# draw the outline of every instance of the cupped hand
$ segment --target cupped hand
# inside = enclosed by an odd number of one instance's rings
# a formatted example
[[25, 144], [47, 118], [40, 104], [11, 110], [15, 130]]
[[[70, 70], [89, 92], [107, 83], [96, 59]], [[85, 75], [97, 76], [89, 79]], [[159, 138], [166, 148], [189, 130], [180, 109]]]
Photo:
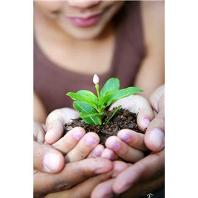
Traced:
[[46, 123], [46, 131], [45, 140], [48, 144], [52, 144], [56, 142], [63, 136], [64, 130], [64, 125], [65, 123], [69, 123], [73, 120], [71, 119], [75, 119], [79, 118], [79, 113], [76, 111], [70, 108], [61, 108], [53, 111], [47, 116]]
[[111, 105], [110, 110], [118, 106], [120, 106], [124, 109], [126, 109], [133, 113], [136, 113], [137, 115], [137, 123], [139, 127], [143, 130], [145, 130], [148, 126], [150, 122], [153, 118], [154, 117], [154, 113], [150, 104], [148, 100], [142, 96], [138, 95], [132, 95], [127, 97], [126, 97], [117, 101]]
[[[65, 160], [61, 152], [56, 149], [58, 148], [63, 150], [63, 146], [64, 139], [59, 139], [63, 142], [58, 142], [53, 145], [49, 145], [43, 144], [45, 133], [44, 126], [38, 123], [34, 123], [34, 170], [35, 168], [34, 175], [34, 197], [42, 197], [50, 193], [70, 188], [85, 181], [91, 177], [96, 176], [99, 178], [94, 180], [95, 182], [99, 180], [101, 183], [105, 179], [109, 178], [109, 175], [101, 175], [102, 173], [111, 172], [113, 166], [112, 162], [106, 159], [100, 158], [92, 158], [83, 160], [76, 162], [72, 162], [65, 164]], [[69, 131], [68, 136], [73, 133]]]
[[[139, 133], [129, 129], [123, 129], [118, 132], [117, 136], [112, 136], [108, 138], [105, 144], [105, 145], [109, 150], [115, 154], [120, 158], [124, 160], [132, 163], [136, 162], [144, 157], [144, 152], [148, 150], [147, 149], [144, 142], [144, 134]], [[146, 130], [154, 116], [154, 113], [151, 106], [147, 100], [143, 97], [138, 95], [134, 95], [119, 100], [113, 104], [110, 108], [111, 109], [116, 108], [114, 107], [120, 106], [124, 109], [126, 109], [133, 113], [137, 113], [137, 121], [139, 128], [140, 128], [144, 131]], [[107, 156], [110, 156], [110, 154], [106, 154], [106, 158], [109, 159]], [[104, 155], [103, 153], [102, 156]]]
[[[73, 110], [64, 108], [53, 112], [48, 116], [46, 126], [42, 125], [38, 123], [35, 123], [34, 128], [34, 170], [35, 168], [34, 177], [34, 193], [35, 197], [40, 197], [41, 195], [60, 190], [63, 189], [70, 188], [74, 185], [78, 184], [90, 177], [109, 171], [112, 167], [111, 162], [105, 159], [93, 159], [81, 160], [90, 155], [90, 156], [98, 149], [99, 137], [94, 133], [85, 133], [84, 129], [79, 127], [74, 128], [62, 137], [64, 123], [68, 122], [72, 119], [76, 118], [77, 113]], [[54, 143], [50, 144], [44, 144], [46, 134], [45, 130], [49, 130], [53, 131], [53, 135], [49, 136], [54, 138]], [[49, 173], [57, 173], [55, 174], [47, 174]], [[65, 161], [64, 154], [66, 158]], [[75, 161], [79, 161], [78, 163]]]
[[77, 161], [83, 159], [87, 157], [100, 157], [102, 152], [105, 148], [101, 145], [99, 145], [99, 141], [100, 141], [99, 137], [96, 133], [90, 132], [86, 133], [84, 129], [80, 127], [76, 127], [71, 130], [66, 134], [63, 137], [64, 129], [64, 125], [65, 123], [69, 123], [74, 119], [78, 118], [80, 114], [76, 111], [72, 109], [68, 108], [63, 108], [61, 109], [57, 109], [50, 113], [46, 120], [46, 129], [47, 131], [45, 136], [45, 140], [48, 144], [52, 144], [52, 145], [63, 153], [66, 157], [66, 162], [70, 162]]
[[131, 165], [123, 171], [115, 178], [110, 179], [97, 185], [95, 189], [93, 191], [91, 197], [94, 198], [109, 198], [113, 196], [114, 195], [118, 195], [119, 193], [119, 197], [137, 197], [145, 195], [152, 192], [162, 186], [164, 182], [164, 151], [160, 151], [162, 152], [151, 154], [144, 158], [134, 164]]
[[96, 186], [96, 187], [92, 193], [92, 198], [112, 197], [112, 195], [116, 194], [120, 194], [121, 197], [131, 196], [133, 197], [137, 197], [150, 192], [157, 189], [163, 185], [164, 181], [164, 124], [165, 126], [164, 119], [164, 87], [162, 86], [154, 92], [150, 99], [153, 108], [156, 112], [155, 118], [151, 121], [146, 131], [144, 139], [146, 146], [154, 152], [145, 157], [120, 173], [117, 177], [104, 182]]

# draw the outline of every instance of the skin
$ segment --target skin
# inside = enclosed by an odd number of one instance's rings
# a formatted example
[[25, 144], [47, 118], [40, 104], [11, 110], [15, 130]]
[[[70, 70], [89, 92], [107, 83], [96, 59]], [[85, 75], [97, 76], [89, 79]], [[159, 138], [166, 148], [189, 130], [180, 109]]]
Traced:
[[[139, 197], [140, 195], [144, 195], [160, 187], [164, 184], [164, 124], [164, 87], [162, 86], [157, 89], [153, 94], [150, 99], [152, 106], [156, 110], [156, 115], [149, 125], [146, 131], [144, 139], [146, 146], [153, 152], [146, 157], [137, 162], [120, 173], [117, 177], [104, 182], [98, 185], [97, 186], [92, 193], [92, 198], [110, 197], [114, 194], [119, 194], [123, 197], [129, 196], [135, 197]], [[163, 136], [159, 136], [157, 142], [155, 137], [154, 139], [151, 131], [155, 131], [156, 129], [160, 130], [163, 134]], [[161, 144], [158, 143], [161, 142]]]
[[[47, 121], [47, 125], [45, 126], [39, 123], [34, 123], [34, 197], [41, 197], [47, 194], [46, 198], [47, 197], [60, 197], [64, 196], [73, 197], [75, 193], [75, 197], [90, 197], [93, 188], [98, 184], [106, 180], [111, 177], [115, 177], [117, 175], [122, 171], [128, 167], [125, 163], [117, 161], [113, 162], [102, 158], [94, 158], [93, 153], [90, 152], [95, 145], [86, 145], [86, 138], [91, 135], [88, 133], [84, 135], [85, 131], [81, 128], [75, 128], [69, 132], [61, 138], [56, 142], [50, 146], [50, 145], [44, 143], [45, 140], [46, 128], [54, 126], [55, 130], [58, 125], [54, 121], [53, 111], [52, 113]], [[55, 155], [56, 163], [57, 167], [53, 166], [53, 169], [45, 166], [44, 160], [46, 155], [49, 155], [49, 153]], [[70, 109], [61, 109], [64, 110], [63, 114], [67, 113], [68, 116], [70, 112], [71, 117], [74, 117], [76, 112]], [[91, 133], [92, 136], [96, 140], [96, 144], [99, 139], [96, 134]], [[63, 116], [64, 122], [68, 119]], [[78, 135], [77, 140], [75, 135], [76, 131]], [[67, 159], [67, 163], [65, 166], [65, 162], [64, 158]], [[56, 110], [54, 115], [57, 115], [57, 110]], [[71, 159], [69, 158], [69, 154], [73, 158]], [[60, 191], [57, 193], [51, 193], [56, 191]], [[58, 116], [61, 116], [59, 112]], [[79, 132], [82, 134], [79, 136]], [[79, 144], [81, 146], [79, 149]], [[79, 151], [81, 153], [79, 156]], [[105, 172], [109, 172], [105, 174]]]
[[[123, 2], [115, 1], [103, 1], [77, 0], [75, 1], [36, 1], [35, 4], [34, 14], [35, 22], [35, 37], [39, 45], [43, 52], [49, 59], [60, 67], [81, 73], [90, 74], [96, 73], [101, 74], [109, 71], [111, 63], [115, 40], [115, 33], [108, 22], [114, 15], [116, 9], [119, 10]], [[146, 51], [147, 52], [143, 60], [136, 78], [135, 84], [144, 90], [144, 96], [148, 98], [157, 87], [164, 83], [164, 6], [163, 2], [141, 2], [142, 18], [144, 33], [144, 40]], [[64, 23], [73, 27], [68, 29], [59, 23], [59, 15], [52, 16], [56, 10], [60, 11], [63, 6], [62, 15], [69, 15], [74, 12], [76, 16], [82, 16], [81, 12], [84, 10], [92, 14], [101, 9], [101, 7], [104, 9], [112, 6], [108, 15], [104, 15], [105, 21], [88, 28], [77, 28], [68, 22], [64, 21]], [[46, 119], [46, 112], [44, 106], [39, 105], [39, 102], [35, 102], [34, 109], [34, 118], [38, 121], [42, 121]], [[34, 100], [40, 100], [39, 99], [35, 92]], [[71, 28], [75, 29], [75, 34], [70, 32]], [[97, 35], [94, 34], [95, 29], [99, 29]], [[86, 38], [81, 36], [86, 34]]]
[[[109, 175], [109, 173], [89, 179], [79, 183], [76, 187], [66, 190], [64, 189], [57, 193], [56, 192], [48, 194], [50, 198], [51, 197], [63, 197], [65, 196], [72, 197], [75, 193], [76, 197], [81, 197], [81, 191], [85, 192], [84, 197], [111, 197], [112, 194], [120, 194], [122, 198], [128, 196], [133, 197], [137, 197], [141, 195], [146, 194], [162, 186], [164, 182], [164, 147], [158, 144], [159, 141], [155, 142], [155, 137], [152, 141], [152, 137], [153, 136], [149, 137], [153, 129], [158, 128], [163, 129], [164, 125], [164, 117], [161, 115], [164, 115], [164, 104], [163, 87], [159, 87], [150, 99], [152, 106], [155, 110], [157, 112], [155, 117], [149, 125], [144, 138], [145, 144], [151, 150], [153, 150], [153, 153], [142, 159], [134, 164], [129, 164], [122, 162], [121, 168], [117, 172], [118, 174], [113, 175]], [[61, 113], [57, 113], [57, 109], [52, 117], [59, 115], [59, 121]], [[52, 178], [52, 180], [56, 182], [57, 177]], [[42, 178], [40, 174], [38, 181]], [[63, 142], [62, 147], [64, 148], [65, 144]], [[38, 186], [43, 186], [40, 182]], [[54, 188], [50, 187], [49, 189], [51, 190]], [[61, 143], [58, 147], [61, 148]], [[55, 129], [57, 125], [54, 125]], [[93, 190], [94, 186], [96, 188]], [[51, 128], [53, 124], [52, 122]], [[117, 163], [121, 163], [120, 161]]]
[[[79, 0], [68, 0], [66, 1], [36, 1], [36, 5], [44, 16], [47, 22], [51, 21], [50, 22], [54, 29], [56, 28], [55, 32], [56, 31], [65, 34], [70, 37], [75, 39], [86, 40], [94, 39], [97, 37], [101, 37], [101, 34], [110, 20], [120, 8], [124, 2], [120, 1], [104, 1], [96, 0], [92, 1], [88, 0], [83, 1]], [[71, 23], [68, 17], [85, 17], [94, 15], [99, 13], [103, 13], [102, 17], [96, 25], [89, 27], [78, 27]]]
[[[68, 108], [63, 108], [54, 111], [49, 114], [46, 121], [46, 126], [39, 123], [35, 123], [34, 138], [34, 167], [36, 170], [34, 176], [34, 191], [36, 195], [40, 195], [43, 193], [47, 194], [51, 192], [56, 191], [56, 185], [60, 185], [58, 181], [62, 182], [66, 180], [68, 184], [68, 180], [66, 176], [66, 170], [71, 172], [70, 169], [65, 169], [71, 163], [72, 163], [84, 160], [86, 158], [92, 158], [90, 159], [101, 157], [111, 160], [116, 158], [114, 152], [109, 149], [104, 149], [104, 146], [99, 144], [99, 138], [97, 134], [90, 132], [85, 134], [84, 128], [77, 127], [68, 132], [67, 134], [62, 137], [63, 129], [63, 124], [79, 116], [78, 112]], [[142, 136], [137, 135], [136, 141], [131, 143], [129, 147], [126, 143], [126, 145], [131, 154], [132, 158], [130, 156], [129, 160], [134, 162], [140, 159], [132, 156], [138, 156], [143, 157], [143, 152], [146, 148], [142, 144]], [[133, 104], [138, 104], [139, 116], [144, 115], [141, 110], [148, 115], [153, 116], [152, 111], [146, 100], [141, 100], [142, 96], [134, 96], [129, 98]], [[49, 163], [45, 166], [46, 165], [44, 162], [45, 156], [49, 154], [49, 153], [53, 153], [55, 155], [56, 163], [51, 167]], [[95, 179], [93, 179], [94, 183], [98, 184], [107, 179], [112, 175], [102, 175], [104, 176], [99, 176]], [[61, 173], [57, 176], [50, 175], [48, 176], [43, 172], [50, 173], [55, 173], [59, 172]], [[87, 182], [91, 184], [91, 180], [79, 185], [77, 189], [84, 185], [88, 188]], [[127, 153], [122, 155], [123, 159], [129, 156]], [[91, 196], [91, 192], [95, 186], [94, 187], [92, 183], [92, 190], [87, 191]], [[138, 101], [146, 101], [140, 105], [139, 105]], [[109, 166], [109, 162], [105, 162], [105, 166]], [[76, 172], [74, 170], [73, 174], [75, 179]], [[77, 162], [74, 167], [78, 167]], [[73, 193], [74, 190], [68, 191]], [[86, 161], [83, 163], [91, 163]], [[46, 184], [53, 181], [53, 186], [52, 183]], [[66, 194], [69, 192], [64, 190]], [[79, 183], [82, 180], [78, 179]], [[67, 163], [66, 167], [65, 166], [65, 162]], [[72, 179], [70, 182], [73, 183]], [[109, 157], [109, 152], [111, 154]], [[50, 142], [50, 144], [46, 142]], [[51, 178], [50, 180], [47, 178]], [[45, 184], [44, 186], [41, 184]]]
[[[99, 138], [96, 134], [90, 133], [85, 134], [84, 129], [75, 128], [61, 138], [53, 145], [45, 144], [45, 132], [46, 127], [39, 123], [34, 122], [34, 197], [41, 197], [52, 192], [63, 189], [71, 189], [71, 187], [77, 184], [81, 183], [94, 176], [101, 175], [95, 179], [96, 184], [103, 181], [107, 179], [111, 176], [110, 171], [114, 168], [112, 162], [106, 159], [100, 158], [87, 158], [92, 149], [98, 144]], [[49, 120], [47, 126], [54, 125]], [[108, 174], [102, 175], [100, 174], [108, 172]], [[92, 141], [89, 140], [91, 135]]]
[[[116, 1], [104, 1], [76, 0], [74, 1], [66, 1], [63, 6], [61, 2], [55, 2], [39, 1], [35, 3], [35, 37], [42, 50], [50, 59], [61, 67], [82, 73], [91, 74], [95, 72], [99, 74], [107, 72], [110, 66], [114, 45], [115, 37], [114, 32], [110, 23], [108, 23], [115, 13], [122, 6], [120, 2]], [[164, 75], [163, 66], [164, 62], [163, 51], [164, 44], [163, 37], [163, 2], [151, 3], [143, 2], [141, 6], [143, 22], [145, 45], [147, 53], [140, 67], [139, 73], [137, 75], [135, 84], [144, 89], [144, 96], [149, 97], [152, 92], [164, 81]], [[54, 12], [60, 9], [60, 7], [64, 7], [63, 13], [69, 14], [71, 13], [80, 14], [85, 11], [94, 12], [98, 9], [107, 7], [105, 6], [113, 6], [108, 15], [103, 16], [105, 19], [101, 21], [101, 24], [95, 25], [98, 27], [84, 28], [77, 28], [65, 23], [63, 24], [61, 19], [50, 15]], [[34, 115], [34, 119], [41, 122], [46, 119], [46, 115], [44, 107], [38, 103], [39, 99], [35, 93]], [[122, 145], [124, 145], [133, 148], [133, 144], [130, 142], [124, 142], [119, 135], [117, 141], [122, 141]], [[112, 149], [108, 149], [106, 153], [107, 158], [112, 155]], [[58, 125], [59, 129], [57, 134], [61, 134], [61, 124]], [[136, 142], [135, 148], [142, 149]], [[141, 142], [143, 138], [139, 137], [139, 141]], [[112, 141], [105, 146], [110, 146]], [[80, 58], [75, 59], [76, 55]], [[129, 159], [130, 162], [135, 159]], [[55, 53], [58, 49], [59, 53]], [[53, 140], [50, 144], [54, 144]], [[88, 154], [91, 155], [92, 151]], [[49, 136], [47, 139], [50, 140]], [[40, 112], [39, 114], [35, 112]], [[103, 156], [103, 151], [101, 155]]]

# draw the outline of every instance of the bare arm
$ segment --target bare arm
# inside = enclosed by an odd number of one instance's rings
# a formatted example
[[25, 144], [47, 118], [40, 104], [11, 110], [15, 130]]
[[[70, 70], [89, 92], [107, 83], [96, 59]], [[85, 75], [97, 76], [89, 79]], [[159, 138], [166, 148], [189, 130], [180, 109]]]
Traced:
[[38, 96], [34, 93], [34, 100], [33, 98], [34, 102], [33, 100], [34, 104], [34, 108], [33, 106], [34, 110], [34, 121], [38, 122], [45, 123], [45, 121], [47, 116], [44, 106]]
[[144, 37], [144, 41], [146, 49], [146, 55], [143, 61], [140, 69], [138, 74], [136, 78], [135, 84], [140, 87], [143, 88], [145, 96], [149, 97], [154, 90], [162, 84], [164, 84], [164, 2], [152, 2], [148, 1], [150, 2], [141, 2], [142, 15], [143, 23]]

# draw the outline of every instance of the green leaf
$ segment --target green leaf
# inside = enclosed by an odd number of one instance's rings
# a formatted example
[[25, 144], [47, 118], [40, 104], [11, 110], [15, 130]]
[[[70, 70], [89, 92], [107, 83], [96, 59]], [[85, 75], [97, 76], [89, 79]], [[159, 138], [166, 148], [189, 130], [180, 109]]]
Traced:
[[90, 114], [97, 113], [97, 112], [94, 107], [91, 106], [91, 105], [84, 102], [78, 101], [74, 101], [73, 103], [73, 107], [78, 111], [83, 113]]
[[90, 104], [91, 106], [95, 106], [93, 107], [97, 108], [98, 99], [97, 99], [96, 95], [91, 92], [87, 90], [81, 90], [75, 93], [76, 92], [67, 92], [69, 93], [65, 94], [75, 101], [78, 100], [76, 101], [80, 101]]
[[107, 92], [111, 92], [119, 90], [120, 84], [120, 82], [118, 78], [109, 78], [111, 79], [107, 80], [100, 92], [100, 97], [103, 97], [109, 93]]
[[122, 89], [114, 93], [109, 100], [107, 105], [110, 105], [111, 103], [116, 101], [122, 98], [135, 94], [142, 92], [143, 90], [137, 87], [127, 87], [129, 88]]
[[101, 98], [99, 98], [99, 105], [101, 106], [105, 106], [106, 107], [109, 101], [109, 99], [110, 101], [113, 95], [114, 93], [115, 95], [115, 92], [119, 91], [117, 90], [118, 91], [107, 92], [106, 95]]
[[102, 121], [101, 116], [102, 118], [101, 114], [97, 113], [89, 114], [80, 113], [80, 117], [84, 120], [85, 123], [92, 125], [101, 125], [102, 123]]

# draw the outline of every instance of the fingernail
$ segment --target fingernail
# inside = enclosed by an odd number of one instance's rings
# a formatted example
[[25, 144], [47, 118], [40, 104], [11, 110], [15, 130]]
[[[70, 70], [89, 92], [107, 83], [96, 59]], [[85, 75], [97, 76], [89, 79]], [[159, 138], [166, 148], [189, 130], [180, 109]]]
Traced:
[[82, 131], [78, 130], [74, 131], [72, 134], [73, 138], [79, 141], [83, 136], [84, 135]]
[[107, 149], [105, 149], [102, 154], [101, 157], [106, 159], [113, 160], [115, 159], [115, 153], [114, 152]]
[[110, 143], [111, 150], [112, 148], [114, 151], [118, 151], [120, 148], [120, 143], [118, 141], [114, 140], [111, 142]]
[[164, 148], [165, 142], [165, 137], [164, 133], [161, 129], [157, 128], [153, 129], [152, 132], [151, 130], [149, 135], [150, 137], [150, 141], [152, 141], [152, 142], [156, 147], [160, 149]]
[[126, 142], [130, 142], [133, 137], [134, 136], [130, 135], [132, 134], [126, 131], [120, 131], [122, 132], [118, 133], [118, 137], [122, 140]]
[[87, 136], [85, 139], [85, 143], [89, 146], [96, 145], [97, 143], [97, 142], [95, 138], [91, 136]]
[[54, 133], [53, 130], [48, 130], [45, 136], [45, 140], [49, 143], [51, 143], [51, 141], [53, 138]]
[[101, 156], [102, 152], [104, 149], [103, 147], [99, 147], [95, 149], [94, 152], [94, 156], [97, 157]]
[[148, 128], [149, 124], [150, 124], [150, 120], [148, 118], [144, 118], [141, 120], [141, 124], [144, 129]]
[[47, 153], [44, 157], [43, 162], [43, 166], [45, 170], [49, 172], [53, 172], [57, 170], [59, 167], [60, 161], [60, 157], [57, 155], [53, 153]]

